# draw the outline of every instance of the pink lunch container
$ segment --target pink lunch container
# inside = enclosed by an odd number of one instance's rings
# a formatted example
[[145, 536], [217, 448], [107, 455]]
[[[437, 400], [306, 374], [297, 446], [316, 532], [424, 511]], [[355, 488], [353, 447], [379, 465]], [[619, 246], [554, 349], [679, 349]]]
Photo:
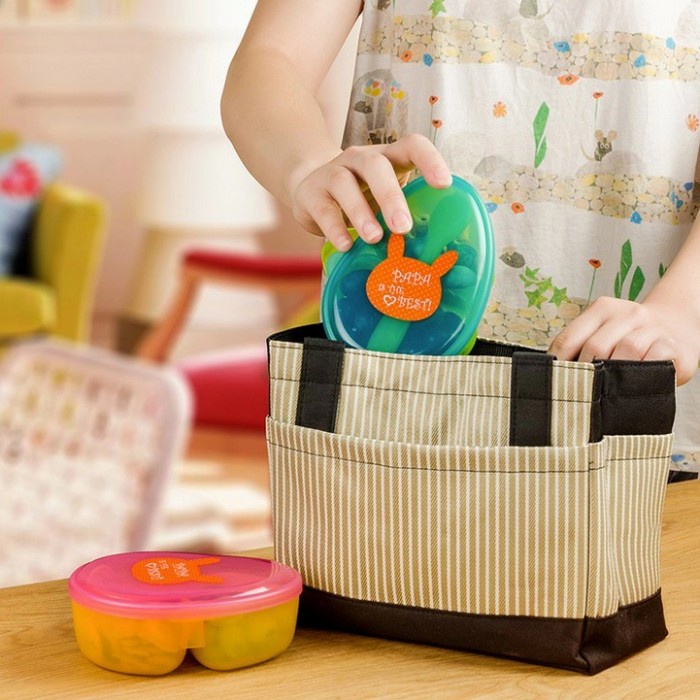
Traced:
[[199, 662], [212, 669], [229, 670], [262, 662], [283, 652], [291, 642], [295, 631], [299, 596], [302, 589], [301, 576], [297, 571], [277, 562], [255, 558], [175, 552], [131, 552], [99, 558], [78, 568], [70, 577], [69, 590], [72, 601], [74, 628], [79, 647], [85, 656], [95, 663], [110, 670], [143, 675], [161, 675], [178, 668], [189, 648]]

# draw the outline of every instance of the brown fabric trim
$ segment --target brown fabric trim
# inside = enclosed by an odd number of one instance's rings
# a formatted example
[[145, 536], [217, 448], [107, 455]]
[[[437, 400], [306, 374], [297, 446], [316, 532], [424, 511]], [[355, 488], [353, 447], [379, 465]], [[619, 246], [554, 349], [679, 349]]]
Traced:
[[602, 435], [646, 435], [671, 433], [673, 427], [676, 407], [675, 402], [675, 370], [672, 361], [645, 361], [641, 362], [608, 360], [603, 362], [602, 377], [601, 428]]
[[587, 665], [590, 673], [595, 673], [611, 666], [627, 656], [663, 640], [669, 634], [665, 624], [660, 590], [641, 602], [621, 607], [617, 614], [604, 618], [589, 618], [585, 620], [584, 632], [580, 651], [580, 655]]
[[660, 591], [642, 601], [619, 609], [616, 614], [603, 618], [574, 619], [479, 615], [449, 612], [351, 599], [305, 586], [301, 598], [299, 625], [333, 629], [408, 642], [432, 645], [491, 655], [556, 667], [593, 675], [615, 664], [624, 658], [662, 640], [667, 636]]

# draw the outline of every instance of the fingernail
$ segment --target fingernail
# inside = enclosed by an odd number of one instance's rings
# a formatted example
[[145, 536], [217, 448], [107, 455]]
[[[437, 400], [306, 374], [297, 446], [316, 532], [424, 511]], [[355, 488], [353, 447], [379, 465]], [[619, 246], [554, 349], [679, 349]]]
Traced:
[[342, 238], [334, 244], [337, 250], [344, 252], [348, 251], [352, 246], [352, 240], [349, 238]]
[[437, 168], [432, 173], [435, 180], [437, 184], [448, 186], [452, 184], [452, 176], [449, 170], [445, 168]]
[[405, 232], [409, 231], [412, 227], [413, 221], [409, 215], [402, 211], [394, 215], [393, 219], [394, 225], [393, 227], [396, 232]]
[[381, 238], [383, 233], [382, 229], [379, 225], [372, 222], [366, 222], [363, 227], [363, 232], [366, 240], [370, 242], [376, 242]]

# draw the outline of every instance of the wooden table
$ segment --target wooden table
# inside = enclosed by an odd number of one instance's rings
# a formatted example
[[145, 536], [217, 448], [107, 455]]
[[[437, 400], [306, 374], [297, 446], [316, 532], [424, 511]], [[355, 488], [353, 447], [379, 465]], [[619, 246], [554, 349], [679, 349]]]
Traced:
[[594, 677], [460, 652], [356, 636], [300, 629], [288, 651], [267, 663], [247, 669], [225, 673], [207, 670], [188, 658], [178, 670], [165, 677], [151, 678], [123, 675], [98, 668], [81, 655], [74, 640], [66, 581], [58, 581], [0, 590], [0, 697], [5, 700], [54, 698], [63, 700], [116, 698], [120, 700], [158, 698], [163, 700], [248, 698], [292, 700], [298, 698], [545, 698], [700, 698], [700, 481], [673, 484], [668, 488], [662, 538], [662, 588], [670, 636], [665, 641]]

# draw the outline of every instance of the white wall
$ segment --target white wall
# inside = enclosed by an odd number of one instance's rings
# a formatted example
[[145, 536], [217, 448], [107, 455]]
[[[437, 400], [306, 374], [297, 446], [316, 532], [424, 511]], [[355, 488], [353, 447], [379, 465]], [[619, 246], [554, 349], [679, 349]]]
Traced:
[[97, 307], [116, 310], [127, 294], [134, 262], [140, 245], [140, 231], [134, 217], [133, 198], [138, 180], [143, 144], [143, 134], [134, 121], [135, 94], [140, 72], [147, 55], [148, 47], [144, 35], [130, 27], [17, 26], [0, 28], [0, 128], [16, 130], [27, 138], [46, 141], [60, 146], [65, 158], [64, 180], [98, 193], [108, 201], [110, 212], [106, 257], [97, 291]]

